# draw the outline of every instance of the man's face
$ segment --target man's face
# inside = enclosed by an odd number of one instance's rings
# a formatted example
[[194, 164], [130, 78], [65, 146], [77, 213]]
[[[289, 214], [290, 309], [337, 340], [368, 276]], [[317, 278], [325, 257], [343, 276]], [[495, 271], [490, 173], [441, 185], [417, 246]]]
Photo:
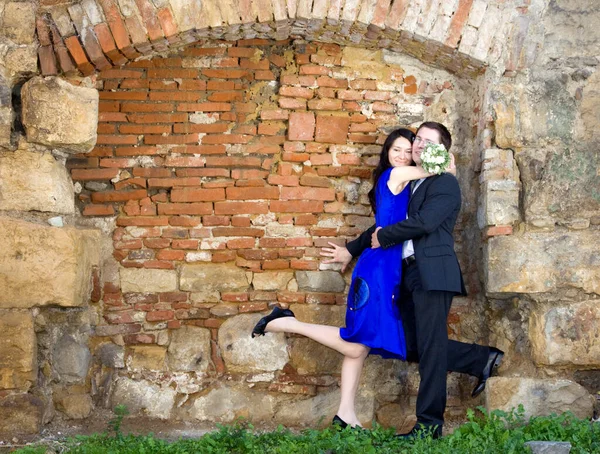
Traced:
[[436, 130], [425, 127], [418, 130], [417, 134], [412, 146], [412, 159], [417, 165], [421, 165], [421, 153], [425, 147], [428, 143], [439, 144], [441, 143], [440, 133]]

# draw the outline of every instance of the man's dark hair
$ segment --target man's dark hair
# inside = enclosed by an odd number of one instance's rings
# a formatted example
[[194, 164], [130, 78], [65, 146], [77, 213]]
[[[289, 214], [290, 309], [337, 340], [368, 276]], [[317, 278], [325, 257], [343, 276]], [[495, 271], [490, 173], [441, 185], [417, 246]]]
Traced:
[[440, 135], [440, 140], [443, 145], [449, 152], [452, 144], [452, 138], [450, 133], [446, 126], [442, 124], [437, 122], [433, 122], [429, 121], [430, 122], [425, 122], [420, 125], [417, 130], [417, 134], [422, 128], [426, 128], [438, 131]]

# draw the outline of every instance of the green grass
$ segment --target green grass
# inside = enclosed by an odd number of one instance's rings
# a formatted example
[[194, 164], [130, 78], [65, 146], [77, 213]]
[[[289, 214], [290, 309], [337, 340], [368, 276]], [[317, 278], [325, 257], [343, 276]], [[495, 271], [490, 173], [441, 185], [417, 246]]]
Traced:
[[[394, 436], [394, 430], [377, 426], [372, 430], [362, 431], [332, 427], [321, 430], [306, 430], [298, 434], [281, 427], [272, 432], [256, 432], [250, 423], [242, 421], [230, 426], [219, 426], [218, 430], [197, 439], [189, 439], [169, 442], [156, 438], [151, 434], [145, 436], [123, 435], [120, 428], [126, 409], [117, 407], [115, 417], [109, 424], [110, 433], [97, 434], [72, 438], [61, 444], [59, 451], [64, 453], [81, 454], [106, 454], [110, 453], [129, 454], [181, 454], [188, 453], [219, 454], [223, 453], [256, 454], [270, 453], [293, 454], [355, 454], [404, 453], [435, 454], [460, 453], [499, 453], [506, 454], [531, 452], [523, 443], [530, 441], [569, 441], [572, 445], [571, 454], [600, 453], [600, 424], [578, 419], [569, 413], [557, 416], [535, 417], [526, 424], [522, 407], [510, 413], [495, 411], [486, 416], [483, 408], [468, 411], [468, 421], [450, 435], [435, 441], [429, 437], [410, 442], [397, 440]], [[47, 448], [43, 446], [31, 446], [14, 452], [22, 454], [44, 454]]]

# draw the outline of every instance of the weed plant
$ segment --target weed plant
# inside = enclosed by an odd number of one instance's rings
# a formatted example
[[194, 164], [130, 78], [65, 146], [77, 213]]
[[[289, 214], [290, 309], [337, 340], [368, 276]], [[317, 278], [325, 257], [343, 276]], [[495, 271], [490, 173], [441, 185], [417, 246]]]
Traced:
[[[197, 439], [184, 439], [174, 442], [168, 442], [157, 438], [152, 434], [141, 436], [121, 433], [121, 423], [126, 413], [125, 407], [116, 407], [115, 418], [109, 422], [109, 431], [91, 436], [80, 436], [66, 440], [57, 452], [75, 454], [190, 454], [194, 453], [211, 454], [370, 454], [403, 453], [436, 454], [464, 453], [469, 454], [516, 454], [532, 452], [524, 445], [528, 441], [566, 441], [572, 444], [571, 454], [600, 453], [600, 424], [576, 418], [572, 413], [525, 419], [523, 406], [516, 410], [509, 413], [497, 410], [489, 414], [480, 406], [477, 411], [469, 410], [467, 414], [468, 421], [449, 435], [437, 440], [427, 437], [410, 441], [396, 439], [394, 430], [375, 425], [372, 430], [341, 429], [335, 426], [320, 430], [305, 430], [297, 435], [281, 426], [271, 432], [257, 432], [249, 422], [241, 420], [230, 426], [219, 426], [217, 430]], [[48, 452], [47, 446], [31, 446], [15, 452], [22, 454], [43, 454]]]

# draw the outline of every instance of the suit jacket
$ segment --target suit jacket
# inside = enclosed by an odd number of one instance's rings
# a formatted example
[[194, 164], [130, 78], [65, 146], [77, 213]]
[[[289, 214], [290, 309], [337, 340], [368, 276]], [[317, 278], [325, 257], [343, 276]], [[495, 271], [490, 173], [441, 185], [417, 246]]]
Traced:
[[[416, 261], [424, 290], [431, 291], [436, 290], [454, 292], [467, 295], [457, 257], [454, 248], [453, 231], [461, 206], [461, 192], [456, 178], [452, 174], [444, 173], [443, 174], [429, 177], [423, 181], [411, 196], [408, 207], [408, 218], [398, 223], [382, 228], [377, 235], [382, 248], [387, 248], [404, 242], [409, 239], [413, 240]], [[348, 251], [355, 257], [364, 250], [371, 247], [371, 236], [375, 229], [375, 225], [347, 244]]]

